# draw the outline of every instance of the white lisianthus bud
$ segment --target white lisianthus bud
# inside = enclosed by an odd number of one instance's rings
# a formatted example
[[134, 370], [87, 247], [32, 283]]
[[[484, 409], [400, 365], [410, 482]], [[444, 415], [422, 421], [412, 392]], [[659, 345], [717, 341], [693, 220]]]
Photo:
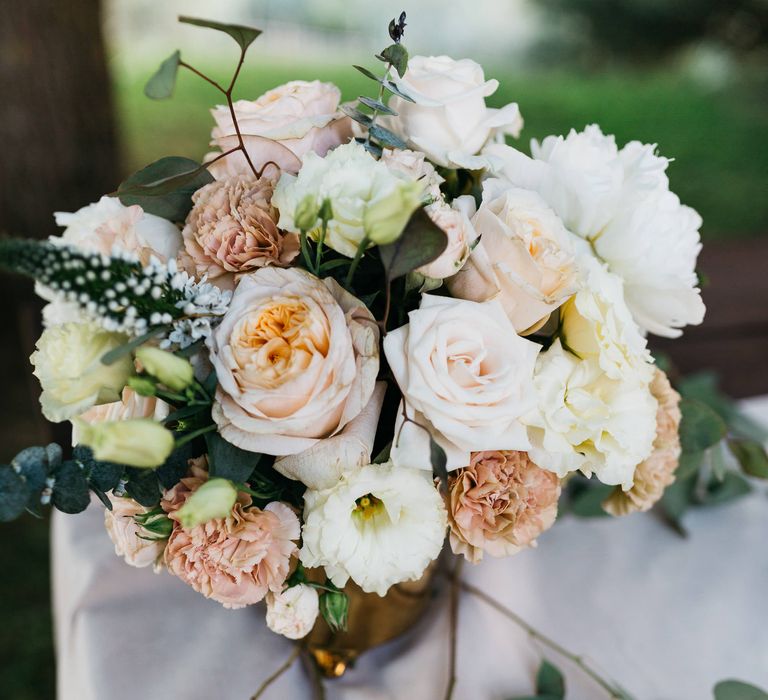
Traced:
[[319, 613], [319, 595], [314, 587], [304, 584], [299, 584], [288, 588], [281, 593], [269, 593], [266, 598], [267, 609], [266, 620], [269, 629], [290, 639], [300, 639], [306, 636], [312, 630]]
[[383, 245], [391, 243], [399, 238], [414, 211], [423, 203], [423, 184], [418, 181], [395, 182], [390, 193], [375, 200], [366, 208], [363, 217], [363, 226], [366, 236], [377, 245]]
[[136, 351], [136, 356], [146, 372], [174, 391], [181, 391], [191, 384], [194, 379], [194, 370], [189, 361], [172, 353], [150, 346], [143, 346]]
[[225, 518], [230, 515], [237, 499], [237, 490], [231, 482], [222, 478], [211, 478], [203, 484], [187, 499], [185, 503], [177, 512], [178, 520], [184, 528], [189, 529], [217, 518]]
[[96, 460], [111, 462], [142, 468], [153, 468], [162, 465], [174, 449], [174, 440], [173, 433], [165, 428], [161, 424], [149, 419], [138, 419], [119, 421], [111, 421], [89, 424], [77, 417], [74, 421], [78, 431], [80, 443], [91, 447]]
[[315, 197], [311, 194], [307, 194], [298, 204], [294, 215], [295, 219], [295, 226], [301, 231], [306, 231], [314, 228], [317, 223], [319, 212], [318, 204]]

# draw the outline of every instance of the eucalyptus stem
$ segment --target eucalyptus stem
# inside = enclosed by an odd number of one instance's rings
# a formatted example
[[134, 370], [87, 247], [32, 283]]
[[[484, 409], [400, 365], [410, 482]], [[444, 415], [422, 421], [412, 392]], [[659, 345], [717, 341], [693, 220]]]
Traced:
[[614, 700], [627, 700], [627, 695], [614, 684], [604, 678], [586, 662], [583, 657], [568, 650], [554, 640], [548, 637], [533, 627], [513, 611], [480, 589], [460, 579], [458, 584], [461, 589], [479, 598], [484, 602], [498, 611], [521, 628], [531, 637], [570, 661], [604, 690], [608, 693], [609, 697]]
[[358, 246], [358, 247], [347, 274], [345, 282], [345, 287], [350, 287], [352, 281], [357, 268], [362, 257], [370, 242], [369, 238], [366, 234]]
[[[380, 83], [377, 102], [381, 104], [384, 97], [385, 89], [383, 80], [385, 80], [391, 69], [392, 63], [387, 63], [384, 77]], [[379, 108], [374, 108], [370, 117], [370, 122], [366, 136], [366, 145], [370, 145], [371, 134], [370, 133], [370, 128], [374, 125], [379, 113]]]
[[285, 673], [289, 670], [298, 657], [301, 652], [301, 646], [295, 643], [294, 648], [286, 661], [271, 675], [262, 683], [258, 689], [252, 696], [250, 700], [258, 700], [268, 688], [271, 685]]
[[216, 430], [218, 426], [214, 425], [209, 425], [184, 435], [176, 441], [175, 446], [177, 449], [182, 446], [203, 435]]

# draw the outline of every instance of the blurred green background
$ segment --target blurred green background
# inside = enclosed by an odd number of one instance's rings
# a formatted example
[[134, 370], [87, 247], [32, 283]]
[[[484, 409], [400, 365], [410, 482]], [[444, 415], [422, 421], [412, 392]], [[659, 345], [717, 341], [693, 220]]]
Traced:
[[[479, 0], [460, 8], [444, 1], [351, 3], [334, 0], [285, 0], [272, 2], [185, 0], [110, 0], [102, 5], [120, 156], [118, 171], [124, 174], [164, 155], [203, 156], [212, 124], [208, 109], [217, 102], [217, 92], [191, 74], [181, 73], [174, 99], [159, 104], [143, 97], [142, 86], [157, 64], [179, 45], [186, 60], [216, 77], [228, 77], [236, 54], [227, 38], [174, 23], [180, 13], [251, 24], [265, 28], [244, 69], [236, 96], [252, 100], [267, 89], [291, 79], [325, 79], [339, 84], [346, 100], [371, 91], [371, 84], [350, 67], [351, 62], [376, 67], [372, 55], [386, 44], [386, 22], [403, 8], [410, 13], [404, 42], [413, 53], [442, 53], [481, 60], [488, 76], [499, 79], [500, 89], [489, 101], [493, 106], [518, 101], [526, 123], [519, 146], [528, 151], [528, 140], [597, 122], [621, 143], [633, 139], [658, 144], [661, 154], [675, 159], [669, 171], [673, 189], [704, 216], [704, 239], [740, 239], [768, 234], [768, 75], [766, 57], [767, 4], [761, 0], [674, 0], [664, 3], [630, 0], [605, 3], [594, 0]], [[5, 571], [0, 582], [0, 697], [9, 700], [38, 700], [54, 697], [54, 668], [49, 598], [48, 521], [29, 518], [0, 526], [0, 543]], [[19, 397], [3, 433], [0, 456], [4, 462], [29, 443], [30, 407]], [[30, 374], [25, 362], [7, 363], [10, 378]], [[98, 13], [98, 1], [82, 5]], [[102, 191], [115, 189], [112, 181]]]

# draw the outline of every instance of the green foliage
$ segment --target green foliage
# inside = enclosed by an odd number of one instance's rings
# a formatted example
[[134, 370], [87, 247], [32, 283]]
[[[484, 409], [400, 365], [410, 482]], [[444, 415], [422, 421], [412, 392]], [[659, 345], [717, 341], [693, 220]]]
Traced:
[[430, 434], [429, 438], [430, 448], [430, 460], [434, 477], [439, 479], [442, 486], [447, 492], [448, 486], [447, 456], [444, 449], [438, 444]]
[[213, 21], [183, 16], [178, 17], [179, 22], [201, 27], [213, 29], [227, 34], [235, 40], [244, 53], [262, 32], [258, 29], [241, 25], [231, 24], [226, 24]]
[[537, 672], [536, 681], [535, 695], [521, 696], [509, 699], [512, 700], [564, 700], [565, 696], [565, 680], [561, 671], [551, 663], [545, 659], [543, 659]]
[[377, 57], [384, 62], [392, 66], [398, 73], [401, 77], [406, 73], [409, 58], [408, 51], [402, 44], [394, 43], [382, 51]]
[[64, 461], [55, 473], [55, 479], [52, 496], [52, 503], [59, 510], [65, 513], [75, 514], [84, 511], [90, 503], [90, 488], [82, 464], [76, 461]]
[[684, 398], [680, 403], [682, 418], [679, 431], [682, 450], [686, 453], [700, 452], [716, 444], [726, 435], [727, 426], [720, 416], [706, 404], [693, 400]]
[[192, 206], [191, 196], [197, 190], [214, 180], [204, 166], [189, 158], [170, 156], [158, 160], [132, 174], [121, 183], [116, 193], [122, 203], [127, 206], [137, 204], [149, 213], [175, 222], [184, 220]]
[[14, 519], [20, 516], [26, 508], [30, 495], [30, 490], [24, 479], [14, 471], [12, 467], [5, 465], [0, 465], [0, 522], [6, 522]]
[[125, 472], [127, 480], [125, 484], [125, 494], [147, 508], [152, 508], [158, 505], [161, 497], [161, 492], [159, 480], [155, 471], [148, 469], [142, 469], [131, 467], [127, 467]]
[[219, 433], [213, 432], [205, 435], [209, 462], [209, 469], [211, 476], [221, 477], [237, 483], [244, 483], [248, 481], [253, 471], [257, 467], [262, 456], [261, 454], [244, 450], [227, 441]]
[[765, 449], [761, 443], [750, 440], [734, 438], [728, 441], [728, 446], [731, 452], [737, 460], [743, 471], [750, 476], [764, 479], [768, 479], [768, 456]]
[[589, 479], [578, 475], [571, 478], [567, 487], [568, 498], [567, 507], [564, 511], [583, 518], [604, 517], [608, 515], [602, 507], [602, 503], [613, 493], [615, 487], [598, 482], [594, 479]]
[[144, 88], [144, 93], [148, 98], [158, 100], [166, 99], [172, 96], [175, 87], [178, 70], [181, 59], [180, 51], [176, 50], [172, 55], [163, 61], [158, 69], [150, 78]]
[[349, 599], [346, 593], [339, 589], [328, 579], [325, 584], [326, 589], [320, 595], [319, 602], [320, 614], [333, 632], [346, 631], [348, 621]]
[[409, 221], [400, 237], [391, 244], [380, 246], [379, 249], [387, 280], [391, 281], [406, 275], [410, 272], [436, 259], [445, 249], [447, 245], [447, 238], [445, 234], [430, 218], [423, 209], [417, 209]]
[[734, 680], [725, 680], [718, 683], [714, 689], [714, 696], [715, 700], [768, 700], [768, 693], [755, 686], [749, 684], [742, 681]]

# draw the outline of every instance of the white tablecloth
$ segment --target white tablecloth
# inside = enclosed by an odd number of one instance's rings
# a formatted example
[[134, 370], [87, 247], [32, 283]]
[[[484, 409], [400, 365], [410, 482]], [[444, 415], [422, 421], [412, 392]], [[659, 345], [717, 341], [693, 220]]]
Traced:
[[[682, 540], [649, 514], [619, 519], [578, 520], [567, 517], [542, 537], [538, 548], [504, 560], [491, 560], [464, 568], [465, 578], [505, 603], [543, 632], [587, 658], [641, 700], [706, 700], [716, 680], [734, 676], [768, 688], [768, 502], [764, 488], [726, 506], [692, 511], [685, 519], [691, 537]], [[59, 700], [157, 700], [244, 700], [290, 655], [290, 644], [267, 630], [261, 609], [230, 611], [200, 596], [172, 576], [130, 568], [115, 556], [102, 524], [102, 510], [93, 506], [84, 514], [69, 516], [57, 513], [54, 522], [53, 568]], [[406, 637], [364, 655], [343, 679], [327, 682], [328, 700], [428, 700], [443, 698], [448, 660], [448, 619], [446, 605], [438, 604], [427, 618]], [[463, 594], [460, 607], [457, 700], [498, 700], [531, 693], [541, 651], [524, 633], [473, 596]], [[312, 697], [302, 667], [298, 663], [267, 692], [266, 699]], [[568, 700], [597, 700], [605, 694], [566, 661], [547, 653], [567, 674]], [[768, 397], [745, 402], [745, 409], [768, 424]]]

